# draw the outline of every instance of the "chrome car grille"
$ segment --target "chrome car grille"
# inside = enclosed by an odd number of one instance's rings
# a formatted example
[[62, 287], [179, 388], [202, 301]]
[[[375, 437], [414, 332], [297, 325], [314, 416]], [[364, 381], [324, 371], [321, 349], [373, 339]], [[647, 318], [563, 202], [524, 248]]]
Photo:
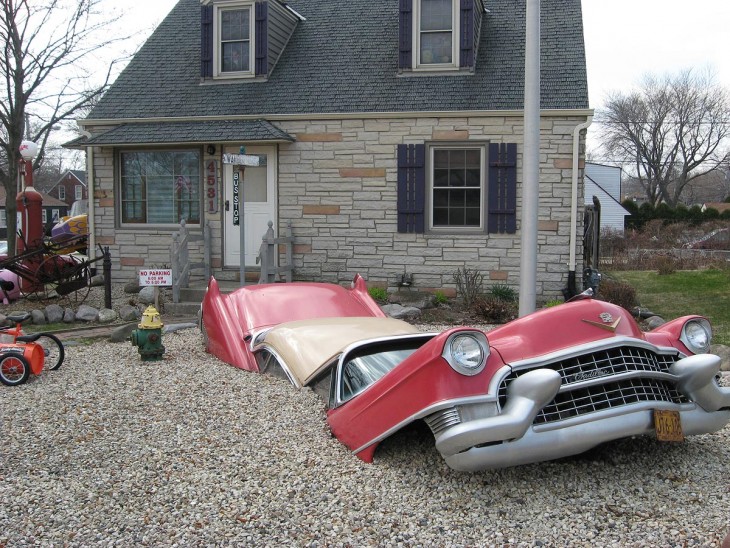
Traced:
[[[540, 424], [557, 421], [640, 402], [656, 402], [685, 403], [689, 400], [679, 393], [671, 380], [656, 378], [656, 373], [668, 373], [672, 364], [680, 358], [678, 353], [660, 354], [646, 348], [623, 346], [594, 352], [512, 372], [502, 380], [499, 389], [500, 406], [505, 406], [509, 384], [520, 375], [537, 368], [553, 369], [561, 375], [562, 387], [556, 398], [543, 408], [533, 423]], [[630, 378], [617, 379], [616, 376], [633, 373]]]

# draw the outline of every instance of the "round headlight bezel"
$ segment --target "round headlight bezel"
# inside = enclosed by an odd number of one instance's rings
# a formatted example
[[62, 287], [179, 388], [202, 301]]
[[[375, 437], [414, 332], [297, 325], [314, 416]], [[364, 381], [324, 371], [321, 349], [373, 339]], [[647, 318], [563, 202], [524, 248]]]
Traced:
[[[712, 341], [712, 329], [708, 320], [703, 318], [695, 318], [686, 322], [683, 327], [680, 339], [685, 346], [694, 354], [701, 354], [709, 352]], [[705, 340], [703, 344], [700, 339], [698, 342], [698, 337], [702, 338], [704, 336]]]
[[[490, 353], [488, 341], [484, 333], [477, 331], [459, 331], [451, 335], [447, 340], [443, 348], [442, 356], [449, 364], [454, 371], [466, 376], [473, 376], [478, 374], [483, 371]], [[469, 364], [469, 360], [465, 358], [465, 349], [469, 355], [478, 352], [478, 357], [473, 366]], [[474, 345], [467, 349], [464, 345]]]

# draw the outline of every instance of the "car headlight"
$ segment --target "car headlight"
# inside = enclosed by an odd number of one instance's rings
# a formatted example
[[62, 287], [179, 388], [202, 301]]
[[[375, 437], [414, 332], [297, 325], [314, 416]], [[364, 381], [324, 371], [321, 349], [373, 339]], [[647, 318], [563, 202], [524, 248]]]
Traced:
[[489, 348], [487, 338], [482, 332], [458, 332], [450, 336], [445, 345], [442, 355], [452, 368], [459, 373], [470, 376], [478, 374], [484, 369], [489, 353]]
[[712, 330], [709, 321], [705, 319], [692, 319], [685, 323], [683, 327], [680, 339], [691, 352], [698, 354], [709, 352], [712, 338]]

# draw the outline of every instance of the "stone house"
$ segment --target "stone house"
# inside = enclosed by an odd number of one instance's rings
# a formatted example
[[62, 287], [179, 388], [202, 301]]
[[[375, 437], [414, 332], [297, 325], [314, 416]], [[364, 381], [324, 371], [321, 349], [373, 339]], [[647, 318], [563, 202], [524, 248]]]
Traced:
[[[347, 283], [358, 272], [372, 285], [394, 288], [403, 272], [413, 276], [414, 288], [453, 292], [455, 270], [464, 267], [482, 272], [487, 283], [519, 285], [524, 75], [525, 3], [508, 0], [378, 0], [346, 2], [327, 0], [180, 0], [86, 119], [79, 121], [85, 136], [73, 144], [86, 149], [93, 242], [111, 248], [115, 276], [130, 278], [140, 267], [168, 264], [171, 235], [182, 218], [194, 232], [207, 223], [212, 232], [211, 265], [218, 279], [237, 279], [241, 259], [253, 269], [268, 220], [282, 232], [290, 222], [294, 238], [294, 279]], [[543, 0], [541, 51], [541, 152], [537, 295], [552, 299], [565, 287], [570, 265], [571, 250], [581, 250], [583, 137], [580, 128], [593, 112], [589, 110], [580, 0]], [[238, 153], [259, 157], [259, 166], [241, 169], [223, 160]], [[240, 255], [241, 231], [245, 238], [244, 259]], [[576, 157], [582, 170], [575, 174], [572, 167]]]

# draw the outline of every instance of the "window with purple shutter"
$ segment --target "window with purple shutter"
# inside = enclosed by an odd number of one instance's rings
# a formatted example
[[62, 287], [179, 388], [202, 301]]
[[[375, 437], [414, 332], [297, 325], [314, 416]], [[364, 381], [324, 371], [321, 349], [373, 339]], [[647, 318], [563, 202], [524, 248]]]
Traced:
[[399, 233], [424, 233], [425, 193], [425, 152], [426, 148], [424, 144], [408, 145], [402, 144], [397, 147], [398, 174], [397, 181], [397, 224]]
[[513, 143], [490, 143], [489, 147], [488, 194], [488, 233], [505, 233], [512, 234], [516, 232], [516, 183], [517, 145]]

